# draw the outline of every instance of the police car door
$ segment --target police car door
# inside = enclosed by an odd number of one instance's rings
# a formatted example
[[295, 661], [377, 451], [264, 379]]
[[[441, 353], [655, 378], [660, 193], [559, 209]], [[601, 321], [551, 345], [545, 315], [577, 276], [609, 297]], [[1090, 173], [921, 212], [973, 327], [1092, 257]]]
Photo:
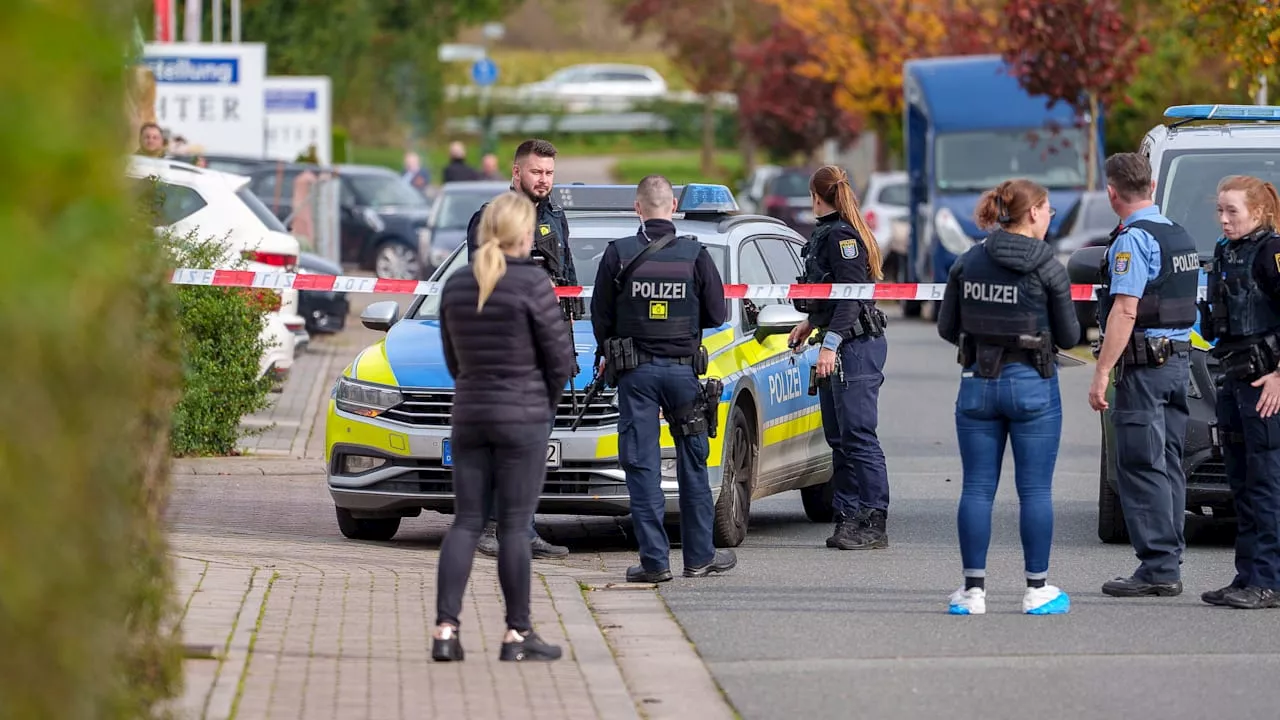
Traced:
[[[806, 464], [809, 454], [808, 435], [801, 426], [809, 406], [817, 407], [817, 396], [807, 396], [809, 369], [816, 360], [817, 351], [810, 346], [801, 354], [793, 354], [787, 346], [788, 335], [772, 335], [759, 344], [753, 339], [748, 340], [757, 359], [753, 365], [755, 385], [759, 396], [763, 434], [760, 444], [760, 459], [757, 486], [762, 488], [795, 480], [797, 467]], [[792, 284], [801, 272], [798, 256], [799, 246], [794, 250], [788, 247], [794, 243], [779, 237], [757, 236], [743, 243], [740, 252], [742, 283], [783, 285]], [[786, 299], [754, 298], [743, 301], [743, 333], [749, 335], [755, 331], [754, 315], [767, 304], [790, 304]]]

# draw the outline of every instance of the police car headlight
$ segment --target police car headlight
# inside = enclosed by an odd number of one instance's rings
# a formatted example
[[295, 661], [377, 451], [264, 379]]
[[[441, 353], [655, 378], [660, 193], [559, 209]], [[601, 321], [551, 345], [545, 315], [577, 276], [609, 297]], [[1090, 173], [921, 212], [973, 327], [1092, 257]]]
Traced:
[[385, 228], [385, 224], [381, 217], [373, 208], [365, 207], [362, 211], [362, 216], [367, 225], [376, 233], [382, 232]]
[[935, 215], [934, 230], [942, 247], [952, 254], [961, 255], [972, 246], [973, 242], [963, 229], [954, 214], [947, 208], [942, 208]]
[[338, 380], [334, 395], [337, 408], [344, 411], [367, 417], [376, 417], [391, 408], [401, 403], [403, 398], [399, 390], [391, 387], [355, 381], [345, 377]]

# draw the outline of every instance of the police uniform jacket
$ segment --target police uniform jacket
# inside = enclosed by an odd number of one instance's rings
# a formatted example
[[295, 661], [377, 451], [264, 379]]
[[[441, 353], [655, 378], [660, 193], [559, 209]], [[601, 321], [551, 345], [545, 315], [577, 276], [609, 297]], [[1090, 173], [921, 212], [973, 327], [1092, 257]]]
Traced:
[[[557, 285], [578, 285], [578, 280], [569, 243], [569, 229], [563, 209], [551, 202], [549, 198], [535, 202], [537, 214], [532, 257], [543, 261], [543, 267]], [[482, 214], [489, 203], [485, 203], [472, 217], [467, 228], [467, 242], [469, 257], [474, 257], [478, 242], [478, 227]]]
[[[863, 284], [872, 282], [864, 241], [855, 229], [835, 211], [819, 218], [816, 227], [802, 252], [805, 274], [798, 279], [803, 284], [835, 283], [840, 284]], [[809, 314], [809, 321], [813, 326], [827, 331], [823, 346], [832, 349], [838, 347], [841, 341], [854, 337], [854, 326], [865, 311], [875, 306], [871, 300], [819, 300], [796, 303], [798, 309]]]
[[726, 322], [727, 312], [722, 279], [706, 249], [692, 236], [678, 237], [662, 249], [652, 254], [634, 270], [625, 287], [616, 289], [614, 282], [629, 259], [637, 255], [651, 242], [677, 231], [670, 220], [653, 219], [645, 221], [636, 236], [613, 241], [607, 247], [598, 266], [591, 302], [591, 320], [598, 348], [610, 337], [631, 337], [637, 351], [660, 357], [682, 358], [694, 356], [699, 348], [703, 329], [717, 327]]
[[1215, 248], [1213, 268], [1209, 278], [1207, 296], [1215, 317], [1222, 313], [1221, 320], [1207, 319], [1209, 337], [1219, 341], [1215, 348], [1215, 355], [1251, 344], [1267, 334], [1280, 332], [1280, 234], [1268, 227], [1264, 227], [1236, 241], [1220, 240]]
[[939, 335], [952, 344], [959, 344], [961, 334], [1013, 337], [1049, 331], [1056, 346], [1062, 348], [1074, 347], [1080, 338], [1080, 327], [1071, 296], [1070, 282], [1064, 267], [1056, 258], [1048, 243], [1038, 239], [997, 229], [983, 242], [972, 247], [954, 263], [950, 271], [937, 323]]

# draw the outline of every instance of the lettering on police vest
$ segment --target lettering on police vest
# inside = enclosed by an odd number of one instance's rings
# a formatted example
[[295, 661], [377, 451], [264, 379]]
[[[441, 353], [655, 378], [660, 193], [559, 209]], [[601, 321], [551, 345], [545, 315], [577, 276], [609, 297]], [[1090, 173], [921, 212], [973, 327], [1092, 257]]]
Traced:
[[963, 297], [967, 300], [1004, 304], [1018, 304], [1018, 289], [1016, 285], [996, 285], [985, 283], [965, 281], [963, 289]]
[[800, 371], [797, 367], [789, 367], [781, 374], [769, 376], [770, 399], [778, 404], [802, 397], [804, 388]]
[[664, 320], [668, 318], [668, 302], [660, 300], [652, 300], [649, 304], [649, 312], [648, 317], [652, 320]]
[[658, 299], [681, 300], [686, 298], [686, 283], [673, 282], [632, 281], [632, 296], [648, 299]]
[[1190, 252], [1172, 257], [1172, 265], [1174, 272], [1182, 273], [1183, 272], [1198, 271], [1199, 267], [1199, 256], [1197, 252]]

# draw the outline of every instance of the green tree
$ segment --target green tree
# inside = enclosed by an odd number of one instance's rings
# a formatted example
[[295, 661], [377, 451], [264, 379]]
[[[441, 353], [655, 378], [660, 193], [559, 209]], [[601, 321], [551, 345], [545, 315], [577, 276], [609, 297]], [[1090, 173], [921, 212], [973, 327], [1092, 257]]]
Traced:
[[0, 718], [136, 718], [152, 716], [157, 701], [172, 695], [180, 680], [180, 651], [163, 626], [171, 591], [161, 518], [168, 480], [168, 426], [177, 380], [173, 297], [156, 244], [124, 188], [123, 161], [133, 142], [126, 114], [126, 80], [132, 8], [128, 4], [85, 0], [0, 3], [0, 43], [8, 61], [0, 72], [0, 154], [6, 165], [0, 180], [0, 233], [7, 251], [0, 267], [0, 339], [5, 349], [0, 361], [0, 507], [6, 508], [0, 542]]

